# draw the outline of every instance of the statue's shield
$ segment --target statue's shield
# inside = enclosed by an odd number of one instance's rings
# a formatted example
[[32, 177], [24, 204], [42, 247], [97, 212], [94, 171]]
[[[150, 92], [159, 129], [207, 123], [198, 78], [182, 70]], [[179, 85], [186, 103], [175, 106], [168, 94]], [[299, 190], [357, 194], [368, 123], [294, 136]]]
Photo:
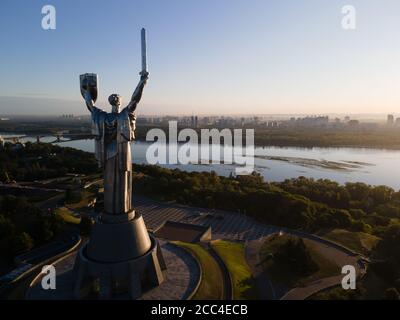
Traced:
[[85, 93], [88, 89], [94, 102], [96, 102], [98, 95], [98, 78], [97, 74], [91, 73], [87, 73], [85, 74], [80, 75], [80, 87], [82, 96], [85, 98]]

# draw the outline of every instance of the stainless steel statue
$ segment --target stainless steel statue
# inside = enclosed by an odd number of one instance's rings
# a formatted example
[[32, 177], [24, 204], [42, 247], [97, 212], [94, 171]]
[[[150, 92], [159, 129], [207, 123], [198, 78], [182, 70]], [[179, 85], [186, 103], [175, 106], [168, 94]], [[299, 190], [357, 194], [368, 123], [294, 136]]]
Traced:
[[81, 92], [86, 102], [87, 107], [91, 113], [92, 121], [92, 132], [95, 137], [95, 156], [100, 166], [104, 171], [104, 206], [106, 214], [120, 214], [130, 212], [132, 209], [131, 199], [132, 191], [132, 169], [131, 148], [130, 144], [134, 137], [135, 124], [136, 120], [135, 112], [137, 105], [141, 99], [143, 90], [148, 78], [148, 73], [146, 69], [146, 50], [145, 43], [144, 32], [142, 29], [142, 68], [140, 80], [134, 92], [128, 105], [121, 110], [122, 98], [117, 94], [113, 94], [109, 96], [108, 100], [113, 109], [110, 114], [94, 106], [97, 96], [97, 75], [93, 74], [85, 74], [80, 76], [81, 88]]
[[80, 76], [81, 92], [92, 117], [92, 130], [95, 137], [95, 156], [104, 172], [104, 212], [96, 218], [90, 236], [90, 240], [79, 250], [74, 267], [75, 280], [74, 289], [74, 296], [79, 299], [95, 292], [101, 299], [113, 298], [123, 292], [128, 292], [130, 298], [139, 298], [143, 290], [159, 285], [163, 280], [163, 271], [166, 267], [161, 250], [156, 238], [148, 232], [141, 214], [132, 208], [132, 164], [130, 143], [134, 139], [135, 121], [135, 110], [141, 98], [143, 90], [148, 78], [146, 59], [146, 49], [145, 32], [142, 28], [141, 38], [142, 48], [142, 69], [139, 82], [128, 105], [121, 110], [121, 97], [115, 93], [108, 98], [113, 110], [109, 113], [98, 108], [94, 105], [97, 99], [98, 91], [97, 74], [85, 74]]

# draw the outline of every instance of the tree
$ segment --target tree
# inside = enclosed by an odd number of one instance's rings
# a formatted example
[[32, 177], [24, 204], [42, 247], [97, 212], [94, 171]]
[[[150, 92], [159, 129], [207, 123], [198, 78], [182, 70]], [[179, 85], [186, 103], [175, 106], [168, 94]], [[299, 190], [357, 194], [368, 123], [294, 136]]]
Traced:
[[397, 289], [395, 288], [387, 288], [385, 292], [385, 299], [388, 300], [400, 300], [400, 295]]
[[298, 276], [307, 276], [312, 274], [317, 271], [319, 268], [316, 262], [312, 258], [303, 240], [304, 239], [300, 239], [290, 238], [283, 244], [282, 244], [275, 255], [275, 257], [278, 263], [285, 266], [288, 266], [293, 273]]
[[382, 204], [383, 204], [390, 201], [393, 195], [394, 191], [392, 188], [385, 186], [377, 186], [373, 188], [370, 193], [375, 205]]
[[13, 256], [12, 239], [15, 233], [15, 227], [11, 221], [3, 216], [4, 215], [0, 215], [0, 256], [1, 260], [10, 260]]
[[362, 201], [366, 199], [368, 197], [370, 190], [369, 186], [363, 183], [346, 183], [346, 185], [345, 186], [350, 195], [351, 199], [357, 201]]
[[347, 210], [339, 209], [333, 209], [332, 212], [333, 219], [335, 219], [340, 227], [347, 227], [351, 226], [352, 222], [352, 220], [351, 216]]
[[28, 233], [24, 232], [22, 232], [14, 237], [12, 242], [12, 246], [14, 255], [27, 251], [33, 248], [34, 244], [34, 242], [32, 238]]
[[400, 245], [399, 247], [400, 239], [400, 225], [393, 225], [388, 227], [383, 236], [383, 238], [378, 244], [375, 252], [379, 257], [388, 259], [392, 259], [396, 262], [400, 264]]
[[18, 232], [15, 226], [12, 221], [0, 215], [0, 258], [3, 258], [5, 260], [10, 260], [16, 255], [33, 248], [34, 242], [32, 238], [28, 233], [24, 232]]
[[63, 225], [63, 221], [60, 217], [51, 214], [43, 213], [39, 208], [32, 204], [22, 197], [5, 196], [0, 198], [0, 255], [6, 259], [10, 259], [21, 252], [26, 250], [30, 250], [35, 245], [39, 245], [49, 242], [60, 231]]

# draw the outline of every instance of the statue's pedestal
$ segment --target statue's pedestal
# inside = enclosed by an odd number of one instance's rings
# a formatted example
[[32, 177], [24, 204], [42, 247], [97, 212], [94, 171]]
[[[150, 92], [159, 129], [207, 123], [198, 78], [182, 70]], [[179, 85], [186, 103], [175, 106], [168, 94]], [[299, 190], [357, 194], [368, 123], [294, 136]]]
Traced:
[[135, 299], [141, 296], [143, 288], [158, 286], [163, 280], [162, 270], [166, 268], [162, 254], [156, 239], [149, 235], [142, 216], [133, 211], [129, 214], [117, 215], [103, 215], [98, 218], [93, 227], [89, 242], [82, 247], [77, 256], [74, 267], [75, 280], [74, 293], [75, 298], [80, 299], [95, 293], [101, 299], [110, 299], [120, 293], [128, 292], [131, 298]]

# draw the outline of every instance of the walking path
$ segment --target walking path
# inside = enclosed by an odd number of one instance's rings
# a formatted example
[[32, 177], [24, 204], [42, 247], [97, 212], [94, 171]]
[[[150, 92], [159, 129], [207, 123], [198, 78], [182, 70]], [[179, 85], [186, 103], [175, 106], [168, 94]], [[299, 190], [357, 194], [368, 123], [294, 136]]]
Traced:
[[[260, 250], [262, 245], [266, 238], [261, 238], [258, 240], [249, 241], [246, 246], [246, 255], [247, 261], [257, 282], [261, 299], [272, 300], [280, 299], [283, 300], [303, 300], [320, 291], [340, 284], [344, 275], [340, 274], [333, 276], [317, 280], [310, 283], [303, 287], [294, 288], [290, 290], [273, 282], [269, 279], [267, 274], [263, 271], [261, 263]], [[314, 247], [319, 253], [339, 266], [349, 265], [353, 265], [356, 269], [357, 276], [359, 277], [364, 275], [366, 271], [365, 267], [360, 258], [350, 253], [345, 250], [341, 250], [337, 247], [331, 246], [324, 242], [319, 242], [314, 239], [308, 239], [308, 241], [312, 241]]]
[[[327, 258], [334, 262], [341, 267], [345, 265], [350, 265], [354, 266], [356, 270], [357, 278], [363, 277], [366, 272], [366, 268], [361, 258], [352, 254], [322, 242], [310, 240], [314, 242], [314, 248], [317, 250]], [[291, 290], [282, 296], [281, 300], [305, 300], [317, 292], [339, 285], [345, 275], [341, 274], [317, 280], [304, 287], [298, 287]]]

